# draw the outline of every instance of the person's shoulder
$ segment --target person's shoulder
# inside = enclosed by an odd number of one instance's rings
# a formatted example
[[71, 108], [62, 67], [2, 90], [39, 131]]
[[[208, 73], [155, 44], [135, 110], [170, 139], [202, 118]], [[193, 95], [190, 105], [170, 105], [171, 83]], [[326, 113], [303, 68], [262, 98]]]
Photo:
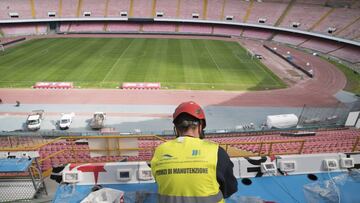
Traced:
[[167, 148], [168, 147], [172, 147], [172, 146], [174, 143], [175, 139], [171, 139], [173, 140], [169, 140], [165, 141], [157, 146], [156, 149]]
[[170, 141], [166, 141], [158, 145], [157, 148], [165, 147], [166, 146], [170, 144], [171, 140]]
[[169, 146], [168, 148], [168, 142], [170, 141], [165, 141], [167, 142], [164, 142], [158, 145], [155, 149], [154, 155], [156, 154], [163, 153], [163, 152], [168, 150]]
[[228, 153], [224, 150], [226, 149], [224, 149], [220, 146], [219, 145], [218, 152], [218, 156], [221, 158], [225, 158], [230, 159]]
[[203, 142], [209, 145], [218, 146], [219, 146], [219, 144], [213, 141], [209, 140], [202, 140]]

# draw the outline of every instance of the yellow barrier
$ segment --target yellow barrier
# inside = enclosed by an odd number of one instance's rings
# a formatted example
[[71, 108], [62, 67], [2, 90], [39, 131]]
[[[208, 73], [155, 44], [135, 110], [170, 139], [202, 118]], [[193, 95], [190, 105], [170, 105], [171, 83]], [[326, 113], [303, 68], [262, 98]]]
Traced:
[[357, 138], [353, 146], [352, 151], [353, 152], [355, 152], [357, 149], [358, 145], [360, 142], [360, 136], [358, 137]]
[[56, 156], [61, 154], [65, 152], [66, 152], [65, 148], [64, 150], [61, 150], [57, 152], [51, 154], [45, 157], [46, 158], [39, 159], [39, 163], [43, 163], [42, 162]]
[[[69, 141], [71, 146], [71, 151], [76, 164], [77, 163], [82, 162], [78, 157], [79, 152], [83, 151], [96, 152], [107, 152], [107, 156], [122, 156], [123, 151], [124, 152], [135, 151], [142, 151], [151, 150], [153, 154], [155, 149], [155, 145], [149, 148], [131, 147], [120, 147], [119, 144], [121, 139], [130, 139], [128, 138], [137, 139], [154, 139], [154, 141], [160, 141], [164, 142], [167, 140], [165, 139], [155, 135], [145, 135], [137, 136], [133, 135], [123, 136], [117, 136], [105, 135], [103, 136], [79, 136], [61, 137], [61, 139], [65, 139]], [[76, 140], [80, 140], [78, 139], [107, 139], [107, 145], [103, 148], [80, 149], [77, 149], [75, 145], [76, 144]], [[118, 143], [116, 147], [112, 146], [114, 143]], [[115, 141], [109, 139], [119, 139]], [[116, 154], [112, 153], [110, 152], [115, 152]]]
[[42, 147], [49, 144], [54, 143], [62, 139], [61, 137], [59, 138], [51, 139], [51, 140], [40, 144], [36, 144], [32, 146], [27, 146], [21, 145], [14, 147], [6, 147], [0, 148], [0, 151], [12, 152], [17, 151], [36, 151], [38, 150]]
[[[125, 147], [119, 148], [121, 147], [114, 148], [108, 147], [112, 144], [110, 139], [117, 139], [118, 141], [122, 139], [127, 139], [131, 138], [136, 139], [142, 139], [153, 140], [154, 142], [159, 141], [164, 142], [167, 140], [155, 135], [145, 135], [137, 136], [133, 135], [125, 136], [117, 136], [106, 135], [102, 136], [75, 136], [61, 137], [49, 140], [44, 142], [40, 144], [35, 144], [31, 146], [20, 145], [15, 147], [6, 147], [0, 148], [0, 151], [6, 152], [27, 151], [39, 151], [42, 147], [66, 140], [71, 152], [72, 161], [68, 163], [79, 163], [84, 162], [78, 156], [80, 151], [97, 152], [108, 152], [108, 157], [110, 154], [110, 152], [117, 152], [116, 156], [121, 156], [122, 152], [127, 151], [137, 151], [148, 150], [150, 149], [153, 153], [157, 145], [152, 146], [148, 148], [136, 147]], [[109, 145], [105, 148], [99, 149], [77, 149], [76, 145], [76, 141], [82, 139], [107, 139]], [[69, 151], [69, 149], [64, 149], [49, 154], [45, 157], [38, 158], [39, 165], [45, 161], [57, 156], [65, 153]], [[45, 177], [49, 176], [51, 174], [51, 170], [49, 169], [45, 171], [44, 170], [42, 175]]]
[[[254, 142], [227, 142], [219, 144], [221, 145], [225, 145], [225, 149], [228, 153], [229, 147], [230, 147], [234, 145], [259, 145], [259, 149], [258, 153], [252, 153], [248, 155], [243, 155], [243, 157], [247, 157], [257, 155], [257, 156], [268, 155], [266, 156], [275, 155], [295, 154], [301, 154], [303, 150], [304, 146], [305, 140], [282, 140], [278, 141], [274, 141]], [[272, 151], [273, 146], [274, 144], [289, 143], [298, 143], [296, 142], [300, 142], [299, 150], [296, 152], [286, 152], [273, 154]], [[264, 145], [269, 145], [269, 147], [268, 152], [263, 154], [262, 152]]]

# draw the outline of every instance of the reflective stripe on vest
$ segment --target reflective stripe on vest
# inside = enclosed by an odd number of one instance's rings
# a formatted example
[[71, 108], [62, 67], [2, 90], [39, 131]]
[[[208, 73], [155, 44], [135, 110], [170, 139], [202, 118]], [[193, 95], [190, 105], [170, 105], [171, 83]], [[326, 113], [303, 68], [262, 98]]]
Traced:
[[159, 202], [174, 203], [185, 203], [183, 202], [190, 203], [207, 203], [218, 202], [222, 201], [223, 197], [223, 196], [220, 190], [218, 193], [219, 194], [203, 197], [193, 197], [177, 196], [173, 196], [159, 195]]
[[217, 144], [191, 137], [180, 137], [176, 139], [162, 144], [156, 149], [151, 164], [152, 172], [158, 185], [159, 198], [160, 202], [217, 202], [222, 201], [222, 194], [219, 188], [219, 184], [216, 178], [216, 171], [218, 146]]

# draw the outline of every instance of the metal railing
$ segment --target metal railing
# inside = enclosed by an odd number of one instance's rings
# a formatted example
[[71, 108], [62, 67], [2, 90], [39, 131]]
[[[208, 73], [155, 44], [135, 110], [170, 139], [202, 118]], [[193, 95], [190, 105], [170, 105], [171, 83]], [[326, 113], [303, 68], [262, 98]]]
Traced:
[[[65, 145], [67, 145], [67, 149], [62, 149], [55, 151], [50, 152], [47, 156], [38, 158], [38, 163], [41, 164], [47, 160], [66, 153], [70, 151], [72, 158], [69, 163], [80, 163], [84, 162], [79, 155], [81, 151], [93, 152], [107, 152], [107, 155], [113, 154], [112, 156], [122, 156], [122, 152], [129, 151], [144, 151], [151, 150], [152, 154], [157, 146], [158, 145], [154, 145], [148, 148], [140, 147], [121, 147], [113, 148], [109, 145], [115, 141], [111, 142], [110, 143], [110, 139], [115, 139], [117, 143], [120, 143], [122, 139], [126, 139], [151, 140], [164, 142], [167, 139], [154, 135], [145, 135], [135, 136], [131, 135], [125, 136], [114, 136], [107, 135], [103, 136], [79, 136], [59, 137], [54, 139], [50, 139], [40, 144], [35, 144], [31, 146], [25, 145], [19, 145], [15, 147], [6, 147], [0, 148], [0, 152], [12, 152], [35, 151], [39, 151], [42, 147], [54, 144], [66, 140]], [[78, 149], [76, 141], [86, 139], [106, 139], [109, 141], [104, 142], [108, 144], [105, 148], [100, 148]], [[43, 171], [43, 176], [49, 176], [51, 172], [50, 168], [49, 170]]]
[[[225, 145], [224, 149], [229, 153], [229, 147], [233, 147], [235, 145], [251, 145], [260, 146], [258, 147], [258, 151], [257, 153], [253, 152], [248, 153], [250, 152], [247, 150], [242, 150], [235, 146], [234, 148], [235, 148], [244, 152], [248, 154], [243, 154], [243, 157], [256, 156], [267, 156], [276, 155], [295, 154], [300, 154], [302, 153], [304, 148], [305, 140], [289, 140], [283, 141], [285, 140], [281, 140], [279, 141], [273, 141], [253, 142], [229, 142], [219, 144], [221, 145]], [[276, 144], [283, 144], [283, 143], [287, 144], [292, 143], [300, 143], [299, 148], [297, 151], [293, 152], [279, 152], [273, 153], [273, 146]], [[263, 153], [263, 150], [267, 150], [266, 149], [267, 144], [268, 146], [267, 152]]]
[[[68, 163], [81, 163], [87, 160], [82, 160], [80, 155], [82, 151], [86, 151], [90, 154], [92, 152], [104, 152], [104, 156], [109, 157], [109, 161], [111, 161], [110, 156], [114, 158], [127, 157], [122, 155], [124, 152], [135, 151], [141, 152], [142, 151], [148, 152], [147, 156], [152, 156], [159, 143], [167, 141], [166, 139], [156, 135], [136, 135], [117, 136], [105, 135], [103, 136], [79, 136], [59, 137], [54, 139], [50, 139], [40, 144], [36, 144], [32, 146], [28, 146], [6, 147], [0, 148], [0, 152], [32, 151], [39, 151], [42, 147], [55, 145], [59, 142], [63, 143], [58, 145], [68, 145], [65, 149], [61, 148], [57, 150], [51, 150], [46, 156], [42, 156], [37, 160], [40, 164], [55, 157], [66, 153], [71, 157], [71, 161]], [[292, 140], [280, 140], [268, 141], [246, 142], [226, 142], [218, 143], [233, 157], [270, 156], [275, 155], [298, 154], [302, 154], [304, 150], [306, 140], [298, 139]], [[108, 143], [105, 147], [99, 148], [88, 147], [85, 149], [78, 148], [78, 140], [89, 140], [91, 139], [107, 139], [104, 143]], [[126, 141], [121, 141], [130, 138], [140, 140], [146, 140], [149, 142], [153, 141], [155, 143], [144, 147], [126, 147]], [[358, 146], [360, 143], [360, 136], [356, 138], [356, 139], [351, 151], [352, 152], [358, 151]], [[50, 171], [45, 171], [44, 176], [48, 176]], [[250, 149], [245, 147], [249, 145], [254, 145]], [[114, 145], [114, 142], [120, 143], [123, 145]], [[89, 156], [90, 160], [93, 158]], [[235, 155], [231, 155], [235, 153]]]
[[360, 143], [360, 136], [358, 137], [357, 138], [353, 146], [352, 151], [353, 152], [357, 151], [357, 148]]

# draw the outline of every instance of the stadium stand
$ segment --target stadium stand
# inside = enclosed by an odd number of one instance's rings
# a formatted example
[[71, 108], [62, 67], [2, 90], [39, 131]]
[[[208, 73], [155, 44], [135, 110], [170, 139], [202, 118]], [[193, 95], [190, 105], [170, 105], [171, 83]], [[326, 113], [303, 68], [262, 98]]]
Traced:
[[355, 8], [353, 9], [357, 8], [360, 8], [360, 1], [354, 1], [352, 5], [351, 4], [351, 8]]
[[285, 3], [271, 2], [254, 2], [253, 5], [250, 16], [246, 22], [249, 23], [259, 23], [259, 20], [263, 19], [266, 20], [263, 24], [270, 25], [274, 25], [284, 11], [287, 6], [287, 4]]
[[42, 34], [46, 34], [47, 32], [47, 26], [46, 24], [34, 23], [29, 23], [25, 24], [21, 23], [22, 24], [16, 24], [16, 26], [15, 26], [11, 24], [5, 24], [1, 26], [1, 29], [3, 33], [7, 36], [14, 36], [29, 35]]
[[192, 15], [198, 14], [197, 15], [197, 17], [195, 18], [202, 19], [204, 18], [203, 13], [203, 1], [199, 0], [182, 0], [180, 6], [180, 12], [178, 18], [183, 19], [192, 19], [196, 17]]
[[[311, 28], [316, 22], [319, 19], [331, 9], [331, 8], [318, 5], [304, 4], [294, 4], [288, 12], [288, 13], [280, 25], [280, 26], [285, 27], [298, 29], [303, 30], [307, 30]], [[298, 27], [297, 23], [299, 23]]]
[[220, 0], [215, 0], [213, 1], [208, 1], [207, 8], [207, 14], [206, 19], [209, 20], [214, 20], [219, 21], [224, 20], [225, 17], [223, 11], [224, 2], [226, 1]]
[[214, 34], [225, 35], [240, 36], [242, 32], [242, 28], [237, 27], [233, 26], [235, 27], [223, 26], [214, 26], [213, 33]]
[[325, 5], [336, 7], [351, 7], [351, 6], [354, 1], [350, 0], [328, 0]]
[[360, 13], [358, 9], [341, 8], [337, 8], [328, 16], [318, 25], [313, 29], [313, 31], [322, 33], [323, 34], [329, 34], [329, 28], [333, 28], [337, 29], [333, 32], [335, 34], [344, 28], [355, 20], [360, 17]]
[[328, 43], [328, 41], [321, 39], [311, 38], [310, 40], [306, 41], [300, 45], [302, 47], [311, 49], [316, 50], [321, 52], [326, 53], [333, 51], [342, 47], [343, 45], [339, 43], [331, 42], [333, 43]]
[[355, 23], [348, 24], [350, 25], [346, 27], [346, 28], [340, 31], [335, 33], [338, 36], [344, 38], [350, 39], [354, 39], [358, 36], [360, 35], [360, 17], [356, 19], [357, 20], [353, 22]]
[[231, 0], [227, 0], [224, 7], [224, 16], [233, 16], [233, 21], [239, 22], [243, 22], [243, 20], [246, 14], [246, 12], [245, 12], [249, 5], [249, 2], [243, 1]]
[[[120, 17], [121, 12], [127, 12], [127, 15], [129, 15], [130, 7], [130, 1], [128, 0], [110, 0], [108, 1], [108, 5], [107, 16], [110, 17]], [[125, 15], [124, 17], [126, 17]]]
[[[105, 0], [83, 0], [82, 3], [81, 12], [79, 17], [105, 17], [105, 12], [106, 4]], [[89, 12], [90, 16], [84, 16], [85, 12]]]
[[78, 17], [77, 16], [77, 10], [78, 6], [77, 2], [79, 1], [67, 0], [62, 0], [61, 3], [61, 12], [59, 12], [61, 17], [66, 18]]
[[243, 37], [259, 39], [267, 40], [268, 39], [272, 36], [272, 32], [267, 30], [261, 29], [256, 29], [248, 28], [250, 29], [245, 29], [242, 34]]
[[[274, 142], [271, 147], [271, 154], [298, 153], [301, 146], [302, 142], [293, 142], [296, 140], [301, 140], [305, 142], [302, 151], [303, 154], [308, 154], [334, 152], [352, 152], [355, 143], [359, 136], [359, 131], [355, 129], [339, 129], [337, 130], [324, 130], [316, 131], [316, 136], [308, 136], [298, 137], [295, 139], [291, 136], [283, 136], [278, 132], [264, 132], [257, 135], [253, 133], [218, 134], [208, 135], [208, 140], [219, 143], [225, 148], [226, 145], [254, 154], [259, 153], [261, 142]], [[42, 160], [42, 169], [46, 170], [51, 168], [51, 167], [71, 162], [73, 163], [123, 161], [142, 161], [151, 159], [154, 148], [164, 141], [148, 138], [139, 138], [138, 141], [139, 152], [137, 156], [130, 156], [112, 155], [96, 157], [90, 157], [90, 150], [88, 143], [75, 143], [71, 140], [63, 139], [57, 141], [43, 146], [39, 149], [40, 156]], [[25, 137], [18, 141], [17, 146], [23, 145], [30, 146], [35, 143], [37, 144], [46, 143], [44, 139], [31, 139], [31, 137]], [[269, 153], [270, 148], [270, 144], [262, 144], [260, 153], [265, 154]], [[0, 139], [1, 148], [9, 146], [9, 141], [5, 139]], [[172, 140], [172, 137], [167, 138]], [[281, 143], [276, 143], [278, 141]]]
[[211, 34], [212, 28], [211, 26], [207, 25], [188, 24], [180, 24], [178, 28], [179, 33], [180, 32], [187, 33], [196, 33], [207, 34]]
[[360, 49], [359, 47], [351, 46], [346, 46], [342, 48], [329, 53], [331, 55], [340, 58], [344, 59], [353, 63], [359, 63], [360, 61], [359, 57], [360, 55]]
[[90, 149], [88, 144], [74, 144], [73, 142], [65, 140], [61, 140], [54, 143], [44, 146], [40, 148], [39, 153], [41, 158], [45, 159], [42, 165], [42, 170], [47, 170], [55, 166], [64, 164], [72, 162], [73, 163], [99, 162], [120, 161], [124, 159], [130, 161], [146, 160], [150, 160], [153, 153], [153, 149], [161, 143], [160, 141], [146, 140], [140, 140], [139, 145], [140, 150], [138, 156], [119, 156], [121, 155], [113, 156], [114, 155], [109, 156], [91, 157], [90, 154]]
[[45, 0], [47, 1], [41, 0], [34, 0], [34, 4], [36, 12], [36, 18], [49, 18], [49, 12], [54, 12], [55, 14], [56, 15], [52, 17], [59, 17], [59, 1], [57, 0]]
[[[248, 156], [262, 154], [298, 154], [300, 149], [302, 154], [308, 154], [342, 152], [350, 152], [358, 150], [359, 134], [359, 130], [355, 129], [339, 128], [341, 129], [315, 130], [315, 135], [311, 136], [303, 136], [299, 137], [285, 136], [280, 131], [260, 132], [255, 132], [216, 134], [209, 134], [206, 139], [220, 144], [224, 149], [229, 150], [230, 155], [234, 153], [234, 149]], [[154, 149], [164, 141], [150, 137], [137, 137], [139, 154], [132, 156], [122, 156], [120, 151], [116, 152], [112, 152], [106, 156], [91, 157], [90, 152], [94, 150], [90, 148], [87, 142], [80, 142], [81, 138], [80, 136], [78, 142], [73, 138], [66, 137], [53, 139], [46, 139], [40, 136], [11, 136], [0, 138], [0, 146], [3, 150], [9, 147], [20, 149], [26, 147], [29, 149], [35, 149], [39, 152], [42, 171], [47, 171], [53, 167], [69, 163], [107, 162], [120, 161], [149, 161], [152, 157]], [[164, 138], [169, 139], [174, 138], [170, 136]]]
[[36, 28], [35, 26], [36, 32], [38, 34], [47, 34], [48, 32], [48, 25], [46, 24], [36, 24]]
[[[158, 0], [154, 1], [136, 0], [104, 0], [100, 1], [90, 0], [75, 1], [71, 0], [51, 0], [47, 1], [39, 0], [20, 0], [16, 1], [4, 0], [0, 2], [0, 19], [5, 20], [29, 19], [70, 18], [78, 17], [82, 20], [89, 17], [89, 21], [40, 23], [15, 23], [0, 24], [0, 36], [6, 37], [13, 36], [46, 34], [58, 32], [73, 32], [77, 33], [86, 32], [106, 32], [123, 33], [132, 32], [149, 33], [159, 32], [199, 34], [210, 35], [227, 35], [274, 41], [302, 47], [325, 53], [333, 52], [332, 54], [350, 62], [356, 61], [349, 50], [356, 50], [345, 44], [316, 38], [309, 36], [287, 32], [279, 32], [266, 29], [252, 28], [230, 25], [223, 25], [169, 22], [165, 23], [157, 22], [145, 22], [135, 21], [145, 18], [169, 19], [204, 20], [210, 20], [261, 25], [280, 26], [278, 27], [314, 32], [352, 40], [360, 42], [360, 3], [356, 1], [338, 0], [321, 1], [299, 0], [295, 1], [287, 0], [283, 1], [277, 0], [262, 1], [212, 0], [205, 1], [199, 0], [194, 1], [186, 0]], [[122, 17], [124, 21], [129, 17], [131, 22], [126, 21], [122, 22], [118, 21], [90, 22], [92, 17]], [[9, 13], [16, 13], [19, 17], [11, 18]], [[90, 16], [84, 16], [86, 12]], [[346, 45], [345, 50], [341, 48]], [[294, 22], [298, 27], [293, 26]]]
[[[78, 17], [82, 19], [96, 17], [128, 17], [132, 20], [145, 20], [139, 18], [152, 18], [193, 19], [195, 15], [200, 20], [209, 20], [270, 25], [318, 33], [335, 36], [360, 42], [360, 1], [348, 0], [270, 0], [265, 2], [257, 1], [223, 0], [90, 0], [0, 0], [0, 20], [47, 19], [52, 17], [65, 19]], [[99, 21], [93, 22], [87, 21], [68, 21], [56, 22], [58, 31], [79, 33], [84, 32], [144, 33], [151, 32], [209, 35], [223, 35], [238, 36], [263, 40], [271, 40], [317, 51], [360, 65], [360, 47], [304, 35], [242, 26], [209, 24], [162, 22], [141, 22]], [[249, 155], [297, 154], [301, 148], [301, 153], [306, 154], [351, 152], [360, 150], [356, 145], [359, 141], [359, 130], [346, 128], [335, 130], [317, 130], [315, 136], [296, 137], [297, 142], [287, 142], [296, 138], [283, 135], [279, 132], [233, 133], [209, 135], [207, 139], [220, 144], [227, 149], [234, 149]], [[47, 171], [53, 167], [68, 163], [105, 162], [134, 161], [149, 161], [152, 157], [154, 148], [164, 141], [145, 138], [138, 138], [138, 155], [131, 156], [114, 155], [95, 157], [90, 156], [91, 149], [87, 143], [75, 143], [72, 139], [62, 138], [58, 140], [32, 136], [0, 137], [0, 148], [7, 148], [36, 147], [40, 153], [42, 171]], [[0, 36], [6, 36], [0, 40], [0, 44], [16, 39], [7, 36], [40, 35], [49, 33], [50, 23], [6, 23], [0, 24]], [[294, 62], [308, 71], [305, 60], [294, 59]], [[326, 78], [320, 79], [331, 88], [330, 80]], [[293, 27], [292, 23], [299, 23], [297, 28]], [[328, 32], [330, 28], [334, 28], [333, 33]], [[260, 24], [259, 19], [266, 20]], [[50, 17], [49, 12], [56, 15]], [[91, 16], [84, 16], [88, 12]], [[315, 90], [314, 94], [321, 94]], [[15, 14], [11, 18], [10, 13]], [[265, 142], [275, 142], [270, 144]]]
[[275, 35], [272, 40], [278, 42], [294, 45], [298, 45], [308, 40], [308, 37], [302, 35], [290, 34], [282, 33], [278, 33], [280, 34]]
[[[356, 140], [358, 136], [358, 130], [336, 130], [334, 131], [320, 131], [316, 133], [316, 136], [305, 136], [300, 138], [301, 140], [305, 140], [304, 149], [303, 153], [306, 154], [320, 153], [333, 152], [348, 152], [352, 150]], [[231, 145], [243, 150], [249, 151], [253, 153], [259, 153], [260, 148], [259, 143], [263, 142], [272, 141], [281, 141], [293, 139], [292, 137], [288, 137], [279, 135], [261, 135], [257, 136], [233, 137], [227, 137], [211, 138], [211, 140], [216, 142], [220, 144], [223, 143], [236, 143], [233, 145]], [[281, 153], [291, 152], [295, 153], [299, 148], [301, 143], [300, 142], [296, 143], [284, 143], [274, 144], [272, 149], [274, 154]], [[269, 144], [263, 146], [261, 153], [267, 153], [269, 149]], [[240, 142], [241, 143], [250, 143], [255, 142], [258, 144], [235, 144]]]
[[144, 24], [143, 27], [143, 31], [148, 32], [175, 32], [176, 28], [177, 27], [173, 24], [169, 24], [163, 23], [164, 24], [158, 23], [160, 24]]
[[14, 148], [22, 146], [32, 146], [40, 144], [43, 144], [47, 142], [47, 140], [41, 137], [37, 136], [12, 136], [10, 137], [0, 137], [0, 147], [12, 147]]
[[275, 24], [275, 26], [279, 26], [285, 17], [288, 13], [288, 12], [291, 8], [295, 2], [296, 1], [293, 0], [289, 1], [287, 6], [284, 11], [278, 19]]
[[109, 22], [107, 26], [107, 30], [111, 32], [138, 32], [140, 29], [140, 25], [137, 23], [113, 23]]
[[66, 22], [62, 22], [59, 27], [59, 32], [68, 32], [70, 28], [71, 23]]
[[140, 18], [151, 18], [152, 16], [153, 1], [145, 0], [132, 0], [133, 4], [129, 4], [133, 6], [131, 7], [130, 8], [130, 13], [129, 17]]
[[328, 0], [315, 0], [317, 1], [311, 0], [297, 0], [297, 3], [303, 3], [310, 4], [321, 5], [325, 5], [327, 1]]
[[12, 17], [14, 18], [29, 19], [33, 17], [30, 2], [29, 0], [20, 0], [16, 1], [8, 0], [3, 0], [1, 1], [0, 2], [0, 18], [3, 19], [11, 19], [10, 13], [18, 14], [18, 17]]
[[100, 22], [95, 22], [79, 23], [73, 22], [75, 23], [71, 23], [70, 30], [68, 31], [75, 32], [99, 32], [103, 31], [104, 25], [104, 23]]
[[176, 0], [157, 0], [156, 3], [156, 12], [162, 13], [163, 14], [163, 18], [176, 18], [177, 16], [178, 7], [177, 2]]

